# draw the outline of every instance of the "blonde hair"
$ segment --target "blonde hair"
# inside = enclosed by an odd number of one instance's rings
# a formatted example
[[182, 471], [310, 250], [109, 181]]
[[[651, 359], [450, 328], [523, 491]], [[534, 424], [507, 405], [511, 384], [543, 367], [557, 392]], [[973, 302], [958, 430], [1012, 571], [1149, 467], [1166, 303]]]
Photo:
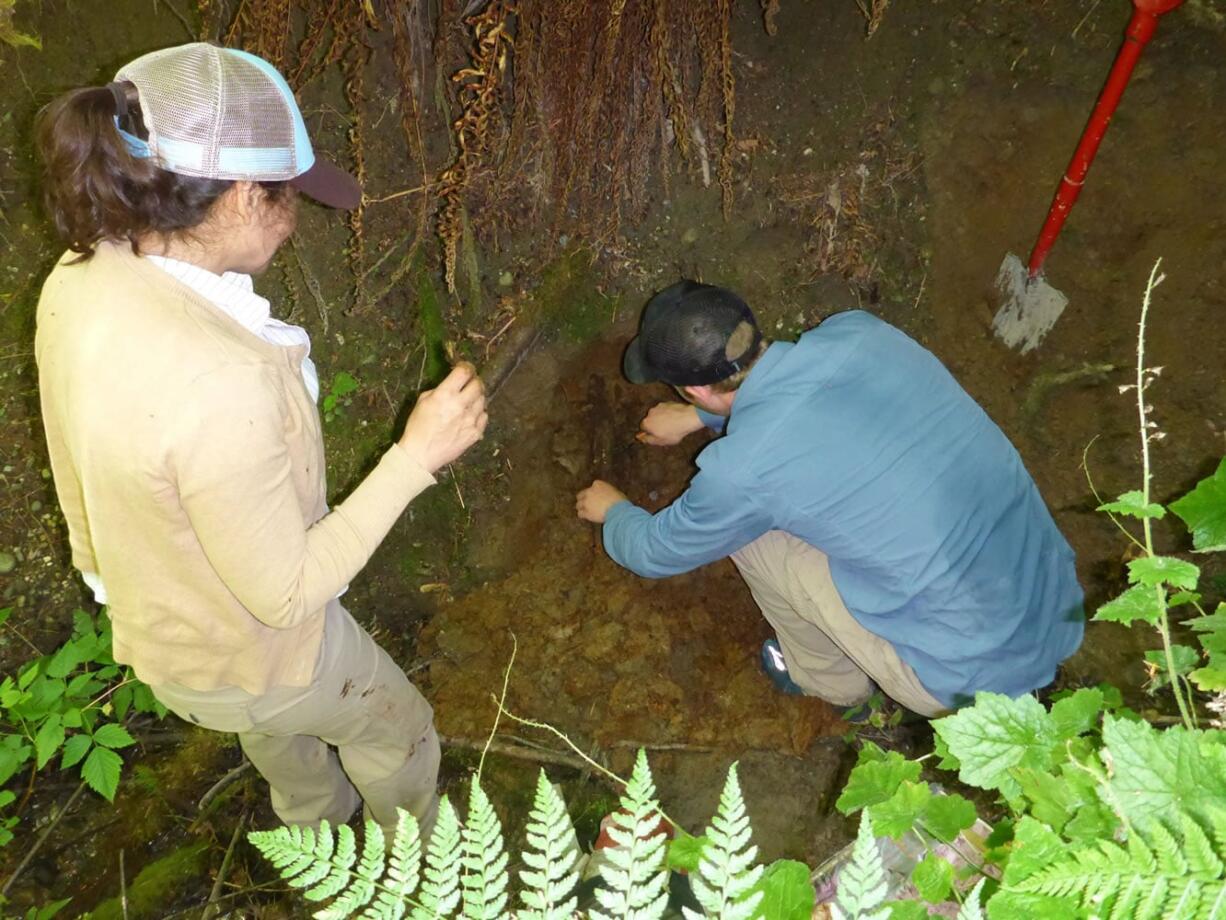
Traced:
[[[735, 391], [743, 382], [752, 368], [770, 344], [763, 338], [752, 353], [740, 359], [740, 368], [731, 375], [710, 385], [713, 391], [723, 393]], [[746, 321], [738, 325], [729, 338], [725, 348], [725, 358], [732, 362], [739, 355], [744, 355], [756, 334], [754, 326]]]

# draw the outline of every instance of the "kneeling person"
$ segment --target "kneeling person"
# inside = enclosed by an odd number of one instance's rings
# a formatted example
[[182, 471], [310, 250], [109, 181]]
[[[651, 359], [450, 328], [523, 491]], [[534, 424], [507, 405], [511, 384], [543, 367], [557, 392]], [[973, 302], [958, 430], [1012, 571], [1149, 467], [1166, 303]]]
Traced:
[[1010, 441], [932, 354], [895, 328], [861, 310], [835, 315], [793, 342], [764, 343], [750, 307], [729, 290], [684, 280], [652, 298], [625, 356], [624, 371], [633, 383], [663, 382], [676, 388], [688, 403], [660, 403], [645, 416], [638, 439], [660, 447], [675, 444], [705, 426], [724, 433], [697, 456], [698, 471], [683, 496], [654, 516], [631, 503], [617, 488], [598, 480], [576, 497], [579, 517], [603, 525], [603, 544], [613, 560], [644, 577], [668, 577], [730, 555], [777, 636], [762, 649], [763, 667], [782, 690], [819, 696], [838, 707], [860, 706], [879, 686], [888, 696], [927, 717], [967, 703], [981, 689], [1017, 696], [1050, 683], [1060, 662], [1078, 649], [1085, 622], [1072, 553]]

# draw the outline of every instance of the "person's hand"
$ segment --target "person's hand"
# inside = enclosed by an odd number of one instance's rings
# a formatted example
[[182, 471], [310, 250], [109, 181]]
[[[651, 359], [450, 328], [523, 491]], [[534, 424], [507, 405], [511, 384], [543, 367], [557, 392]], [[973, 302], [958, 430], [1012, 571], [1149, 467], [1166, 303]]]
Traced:
[[592, 485], [578, 493], [576, 497], [576, 511], [579, 518], [590, 522], [603, 524], [610, 508], [622, 501], [626, 501], [627, 497], [619, 490], [607, 482], [600, 480], [594, 480]]
[[690, 404], [675, 402], [661, 402], [651, 408], [642, 421], [636, 439], [644, 443], [655, 446], [674, 446], [690, 434], [702, 429], [704, 425], [699, 416], [696, 407]]
[[423, 392], [418, 398], [399, 440], [399, 446], [432, 474], [461, 455], [466, 449], [481, 439], [488, 420], [485, 405], [484, 387], [473, 366], [465, 361], [457, 364], [437, 388]]

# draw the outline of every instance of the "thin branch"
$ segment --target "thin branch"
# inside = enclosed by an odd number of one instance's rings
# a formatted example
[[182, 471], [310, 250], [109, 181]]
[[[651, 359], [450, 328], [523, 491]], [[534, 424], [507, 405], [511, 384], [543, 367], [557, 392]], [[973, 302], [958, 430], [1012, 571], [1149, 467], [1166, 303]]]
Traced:
[[220, 909], [219, 902], [225, 878], [228, 874], [234, 852], [242, 831], [247, 821], [248, 814], [245, 810], [236, 826], [211, 890], [207, 904], [201, 916], [201, 920], [212, 920], [217, 914]]
[[39, 836], [32, 847], [27, 852], [15, 871], [0, 891], [0, 897], [7, 896], [11, 888], [44, 844], [63, 818], [71, 809], [86, 787], [86, 783], [82, 781], [64, 806], [49, 823]]
[[244, 759], [242, 763], [229, 771], [204, 794], [197, 804], [197, 812], [203, 812], [206, 807], [217, 795], [240, 777], [254, 765], [248, 760]]

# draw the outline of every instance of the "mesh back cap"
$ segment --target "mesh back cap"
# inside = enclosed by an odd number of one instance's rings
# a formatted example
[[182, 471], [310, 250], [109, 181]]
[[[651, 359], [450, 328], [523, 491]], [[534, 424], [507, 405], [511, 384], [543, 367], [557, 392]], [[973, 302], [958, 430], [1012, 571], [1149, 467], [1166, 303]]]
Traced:
[[658, 293], [648, 303], [642, 315], [639, 335], [628, 345], [623, 361], [623, 372], [634, 384], [659, 381], [675, 386], [697, 386], [716, 383], [740, 371], [756, 352], [762, 338], [750, 307], [736, 294], [724, 288], [684, 280]]
[[247, 52], [201, 43], [192, 43], [149, 53], [120, 68], [114, 80], [131, 82], [137, 87], [142, 118], [149, 135], [146, 140], [123, 134], [133, 154], [156, 159], [160, 167], [184, 175], [223, 180], [290, 181], [323, 203], [336, 207], [355, 207], [360, 200], [361, 189], [353, 178], [336, 167], [316, 158], [291, 88], [270, 63]]

